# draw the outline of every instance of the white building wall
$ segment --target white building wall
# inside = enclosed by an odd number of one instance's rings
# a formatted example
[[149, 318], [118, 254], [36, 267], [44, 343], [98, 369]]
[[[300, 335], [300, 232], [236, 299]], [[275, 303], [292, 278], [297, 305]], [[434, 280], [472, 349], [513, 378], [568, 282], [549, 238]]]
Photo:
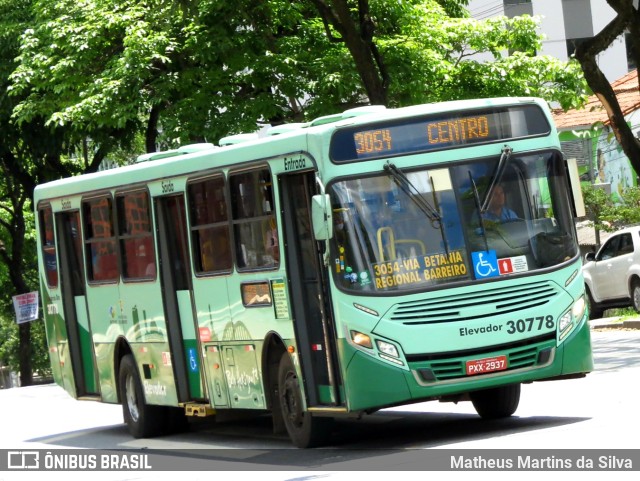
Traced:
[[540, 30], [544, 37], [542, 48], [539, 54], [544, 55], [548, 55], [564, 61], [568, 60], [563, 10], [561, 1], [533, 1], [532, 5], [534, 16], [541, 16]]
[[468, 9], [472, 17], [478, 19], [484, 19], [504, 15], [504, 5], [502, 0], [471, 0], [469, 3]]
[[[568, 60], [566, 41], [565, 20], [561, 0], [532, 0], [532, 6], [533, 14], [541, 16], [540, 33], [544, 36], [542, 49], [539, 54], [552, 56], [564, 61]], [[600, 68], [611, 83], [628, 73], [625, 41], [623, 35], [613, 43], [611, 47], [598, 56], [597, 60]], [[470, 0], [468, 8], [472, 16], [477, 19], [484, 19], [497, 16], [504, 15], [504, 5], [502, 0]], [[615, 16], [615, 11], [607, 4], [606, 0], [588, 0], [590, 2], [593, 31], [594, 35], [602, 30]]]
[[[597, 62], [600, 68], [608, 79], [610, 83], [620, 78], [628, 73], [627, 63], [626, 46], [624, 36], [619, 36], [608, 49], [600, 54], [597, 58]], [[607, 4], [606, 0], [591, 0], [591, 5], [593, 21], [593, 29], [594, 33], [600, 32], [616, 15], [615, 11]]]
[[607, 4], [606, 0], [591, 0], [591, 5], [593, 26], [594, 32], [600, 32], [616, 15], [614, 10]]

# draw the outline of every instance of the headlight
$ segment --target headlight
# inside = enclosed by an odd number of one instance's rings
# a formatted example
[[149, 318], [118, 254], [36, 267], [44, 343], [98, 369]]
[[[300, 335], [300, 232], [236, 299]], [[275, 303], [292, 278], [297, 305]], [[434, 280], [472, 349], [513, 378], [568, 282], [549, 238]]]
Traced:
[[572, 321], [572, 317], [570, 312], [567, 312], [560, 318], [559, 323], [559, 329], [561, 333], [569, 326], [571, 325]]
[[586, 307], [586, 303], [584, 297], [585, 296], [581, 296], [574, 304], [572, 308], [572, 314], [576, 321], [580, 321], [584, 315], [585, 313]]
[[397, 349], [396, 346], [390, 343], [380, 340], [376, 340], [376, 343], [378, 348], [381, 353], [397, 358], [399, 358], [400, 357]]
[[568, 311], [560, 317], [558, 326], [560, 334], [560, 339], [565, 338], [574, 326], [573, 321], [575, 318], [576, 324], [582, 319], [585, 313], [586, 309], [586, 303], [584, 297], [585, 296], [581, 296], [573, 305], [570, 311]]
[[363, 347], [367, 348], [372, 349], [373, 347], [371, 340], [369, 336], [360, 332], [351, 330], [350, 333], [352, 341], [357, 345]]

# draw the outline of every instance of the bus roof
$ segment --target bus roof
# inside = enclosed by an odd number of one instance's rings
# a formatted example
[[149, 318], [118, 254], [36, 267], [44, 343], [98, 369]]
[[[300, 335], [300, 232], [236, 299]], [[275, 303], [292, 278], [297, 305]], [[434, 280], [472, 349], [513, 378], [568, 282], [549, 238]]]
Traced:
[[[217, 167], [232, 167], [256, 160], [308, 151], [311, 137], [329, 137], [329, 133], [342, 127], [427, 114], [501, 106], [525, 103], [536, 103], [547, 110], [546, 102], [542, 99], [527, 97], [504, 97], [485, 99], [461, 100], [394, 108], [386, 108], [382, 106], [366, 106], [347, 110], [342, 113], [318, 118], [308, 123], [286, 124], [265, 131], [263, 135], [255, 133], [230, 136], [221, 139], [221, 147], [208, 143], [185, 145], [177, 149], [140, 155], [134, 164], [58, 180], [37, 186], [34, 193], [36, 204], [40, 199], [70, 196], [89, 191], [106, 190], [127, 184], [134, 185], [138, 173], [145, 172], [144, 179], [140, 178], [140, 184], [146, 181], [186, 175], [193, 172], [213, 170]], [[328, 139], [325, 146], [328, 150]]]

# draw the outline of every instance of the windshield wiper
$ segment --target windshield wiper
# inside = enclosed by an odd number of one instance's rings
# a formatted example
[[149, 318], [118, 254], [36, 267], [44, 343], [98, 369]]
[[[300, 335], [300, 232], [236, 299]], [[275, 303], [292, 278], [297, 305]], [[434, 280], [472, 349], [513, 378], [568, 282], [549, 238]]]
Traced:
[[[507, 145], [505, 145], [501, 152], [501, 155], [495, 172], [493, 176], [490, 184], [487, 190], [484, 200], [481, 206], [480, 211], [481, 215], [487, 212], [492, 195], [496, 185], [498, 184], [502, 177], [504, 173], [507, 164], [513, 152], [513, 149]], [[474, 184], [474, 190], [475, 188], [475, 182]]]
[[479, 221], [481, 232], [484, 242], [485, 246], [485, 250], [487, 251], [489, 250], [488, 243], [485, 233], [486, 233], [483, 216], [480, 210], [480, 202], [479, 195], [476, 184], [473, 178], [471, 171], [468, 171], [469, 180], [473, 189], [474, 199], [475, 204], [478, 211]]
[[437, 211], [423, 196], [415, 186], [400, 169], [388, 161], [384, 166], [385, 171], [389, 173], [396, 183], [429, 219], [432, 223], [436, 223], [440, 224], [441, 220], [441, 216]]

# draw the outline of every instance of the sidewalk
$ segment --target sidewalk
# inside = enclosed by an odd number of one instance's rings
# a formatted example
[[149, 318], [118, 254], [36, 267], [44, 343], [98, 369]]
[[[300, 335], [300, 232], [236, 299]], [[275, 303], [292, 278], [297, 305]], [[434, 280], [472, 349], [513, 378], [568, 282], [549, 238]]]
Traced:
[[609, 318], [596, 319], [589, 321], [591, 329], [621, 328], [626, 329], [640, 329], [640, 318], [634, 319], [624, 319], [621, 317], [607, 317]]

